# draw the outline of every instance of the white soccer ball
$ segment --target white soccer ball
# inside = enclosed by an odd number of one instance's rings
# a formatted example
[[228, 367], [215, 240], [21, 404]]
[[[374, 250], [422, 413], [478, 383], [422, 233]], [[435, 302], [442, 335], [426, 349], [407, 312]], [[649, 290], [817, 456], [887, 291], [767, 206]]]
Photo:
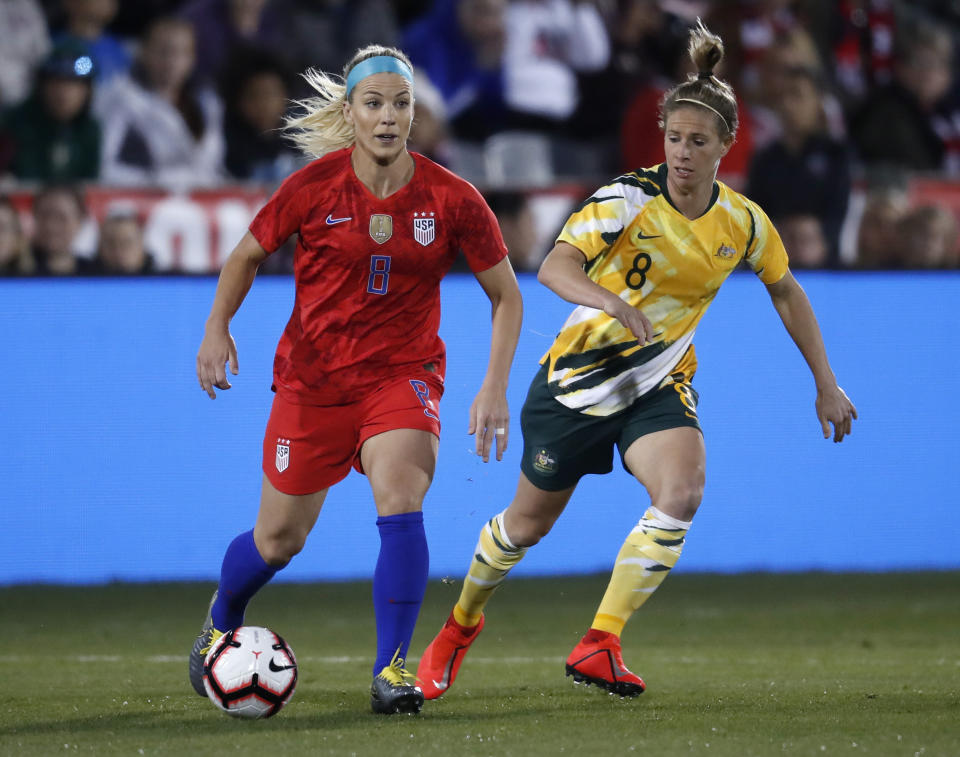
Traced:
[[242, 626], [226, 633], [215, 642], [206, 657], [203, 670], [203, 681], [208, 697], [221, 710], [232, 716], [252, 719], [269, 717], [280, 711], [292, 698], [297, 682], [297, 664], [292, 650], [282, 638], [268, 628], [253, 626]]

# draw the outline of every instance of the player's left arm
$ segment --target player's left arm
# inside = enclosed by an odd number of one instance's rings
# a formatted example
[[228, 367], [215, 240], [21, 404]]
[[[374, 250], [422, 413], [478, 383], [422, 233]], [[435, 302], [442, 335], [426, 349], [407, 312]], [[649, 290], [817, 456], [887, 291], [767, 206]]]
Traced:
[[[522, 321], [522, 300], [516, 278], [508, 258], [504, 257], [498, 263], [483, 271], [474, 274], [492, 304], [492, 334], [489, 360], [485, 377], [478, 393], [471, 406], [468, 433], [476, 435], [476, 451], [487, 463], [492, 445], [496, 438], [496, 459], [500, 461], [507, 448], [509, 430], [509, 412], [506, 394], [510, 370], [518, 340]], [[502, 428], [502, 435], [496, 432]]]
[[792, 339], [796, 344], [813, 374], [817, 390], [816, 411], [822, 427], [824, 438], [830, 438], [830, 423], [834, 430], [834, 442], [841, 442], [844, 436], [851, 433], [852, 421], [857, 418], [856, 408], [838, 384], [828, 360], [820, 329], [811, 305], [803, 289], [788, 269], [785, 275], [775, 283], [766, 285], [773, 304]]

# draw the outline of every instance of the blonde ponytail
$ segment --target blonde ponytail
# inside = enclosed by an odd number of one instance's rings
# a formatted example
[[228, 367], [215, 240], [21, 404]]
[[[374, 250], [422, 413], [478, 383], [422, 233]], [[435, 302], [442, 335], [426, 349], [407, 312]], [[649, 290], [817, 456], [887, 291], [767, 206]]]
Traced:
[[295, 101], [295, 105], [301, 111], [299, 115], [287, 115], [284, 120], [284, 130], [291, 141], [308, 157], [318, 158], [329, 152], [351, 146], [355, 140], [355, 129], [345, 120], [343, 108], [345, 102], [346, 86], [324, 72], [310, 68], [301, 76], [318, 94], [314, 97]]

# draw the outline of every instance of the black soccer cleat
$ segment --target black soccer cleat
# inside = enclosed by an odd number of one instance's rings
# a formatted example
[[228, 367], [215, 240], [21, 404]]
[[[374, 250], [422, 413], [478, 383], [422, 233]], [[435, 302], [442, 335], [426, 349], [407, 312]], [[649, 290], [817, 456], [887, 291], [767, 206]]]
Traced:
[[189, 679], [192, 686], [199, 696], [208, 697], [203, 682], [203, 669], [206, 656], [215, 642], [222, 636], [224, 632], [214, 629], [211, 614], [212, 607], [217, 597], [217, 592], [215, 591], [211, 600], [207, 615], [200, 633], [195, 641], [189, 657]]
[[399, 657], [399, 649], [390, 664], [386, 666], [374, 677], [371, 687], [371, 708], [374, 713], [383, 714], [406, 713], [419, 713], [424, 701], [423, 691], [416, 684], [415, 676], [405, 669], [403, 659]]

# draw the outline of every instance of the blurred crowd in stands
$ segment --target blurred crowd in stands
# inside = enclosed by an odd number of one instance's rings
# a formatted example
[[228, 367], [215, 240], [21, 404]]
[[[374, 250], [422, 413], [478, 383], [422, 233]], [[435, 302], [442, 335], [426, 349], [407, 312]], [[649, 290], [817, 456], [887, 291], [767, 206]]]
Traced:
[[[277, 130], [297, 99], [310, 95], [298, 73], [310, 67], [338, 73], [357, 48], [372, 42], [401, 46], [416, 65], [416, 119], [410, 146], [477, 184], [501, 222], [516, 268], [535, 271], [556, 229], [539, 230], [531, 198], [566, 187], [571, 198], [581, 198], [622, 171], [655, 165], [664, 158], [656, 108], [666, 89], [690, 72], [686, 32], [699, 16], [724, 39], [728, 55], [718, 72], [734, 86], [740, 99], [741, 124], [735, 146], [721, 164], [720, 178], [759, 203], [776, 223], [796, 268], [957, 268], [960, 198], [960, 0], [329, 0], [2, 0], [0, 18], [0, 274], [142, 274], [159, 270], [144, 241], [144, 217], [135, 204], [118, 202], [97, 218], [91, 249], [76, 249], [79, 230], [90, 222], [85, 194], [92, 186], [125, 189], [160, 188], [173, 194], [256, 182], [268, 192], [304, 162]], [[919, 177], [944, 189], [917, 197], [910, 187]]]

